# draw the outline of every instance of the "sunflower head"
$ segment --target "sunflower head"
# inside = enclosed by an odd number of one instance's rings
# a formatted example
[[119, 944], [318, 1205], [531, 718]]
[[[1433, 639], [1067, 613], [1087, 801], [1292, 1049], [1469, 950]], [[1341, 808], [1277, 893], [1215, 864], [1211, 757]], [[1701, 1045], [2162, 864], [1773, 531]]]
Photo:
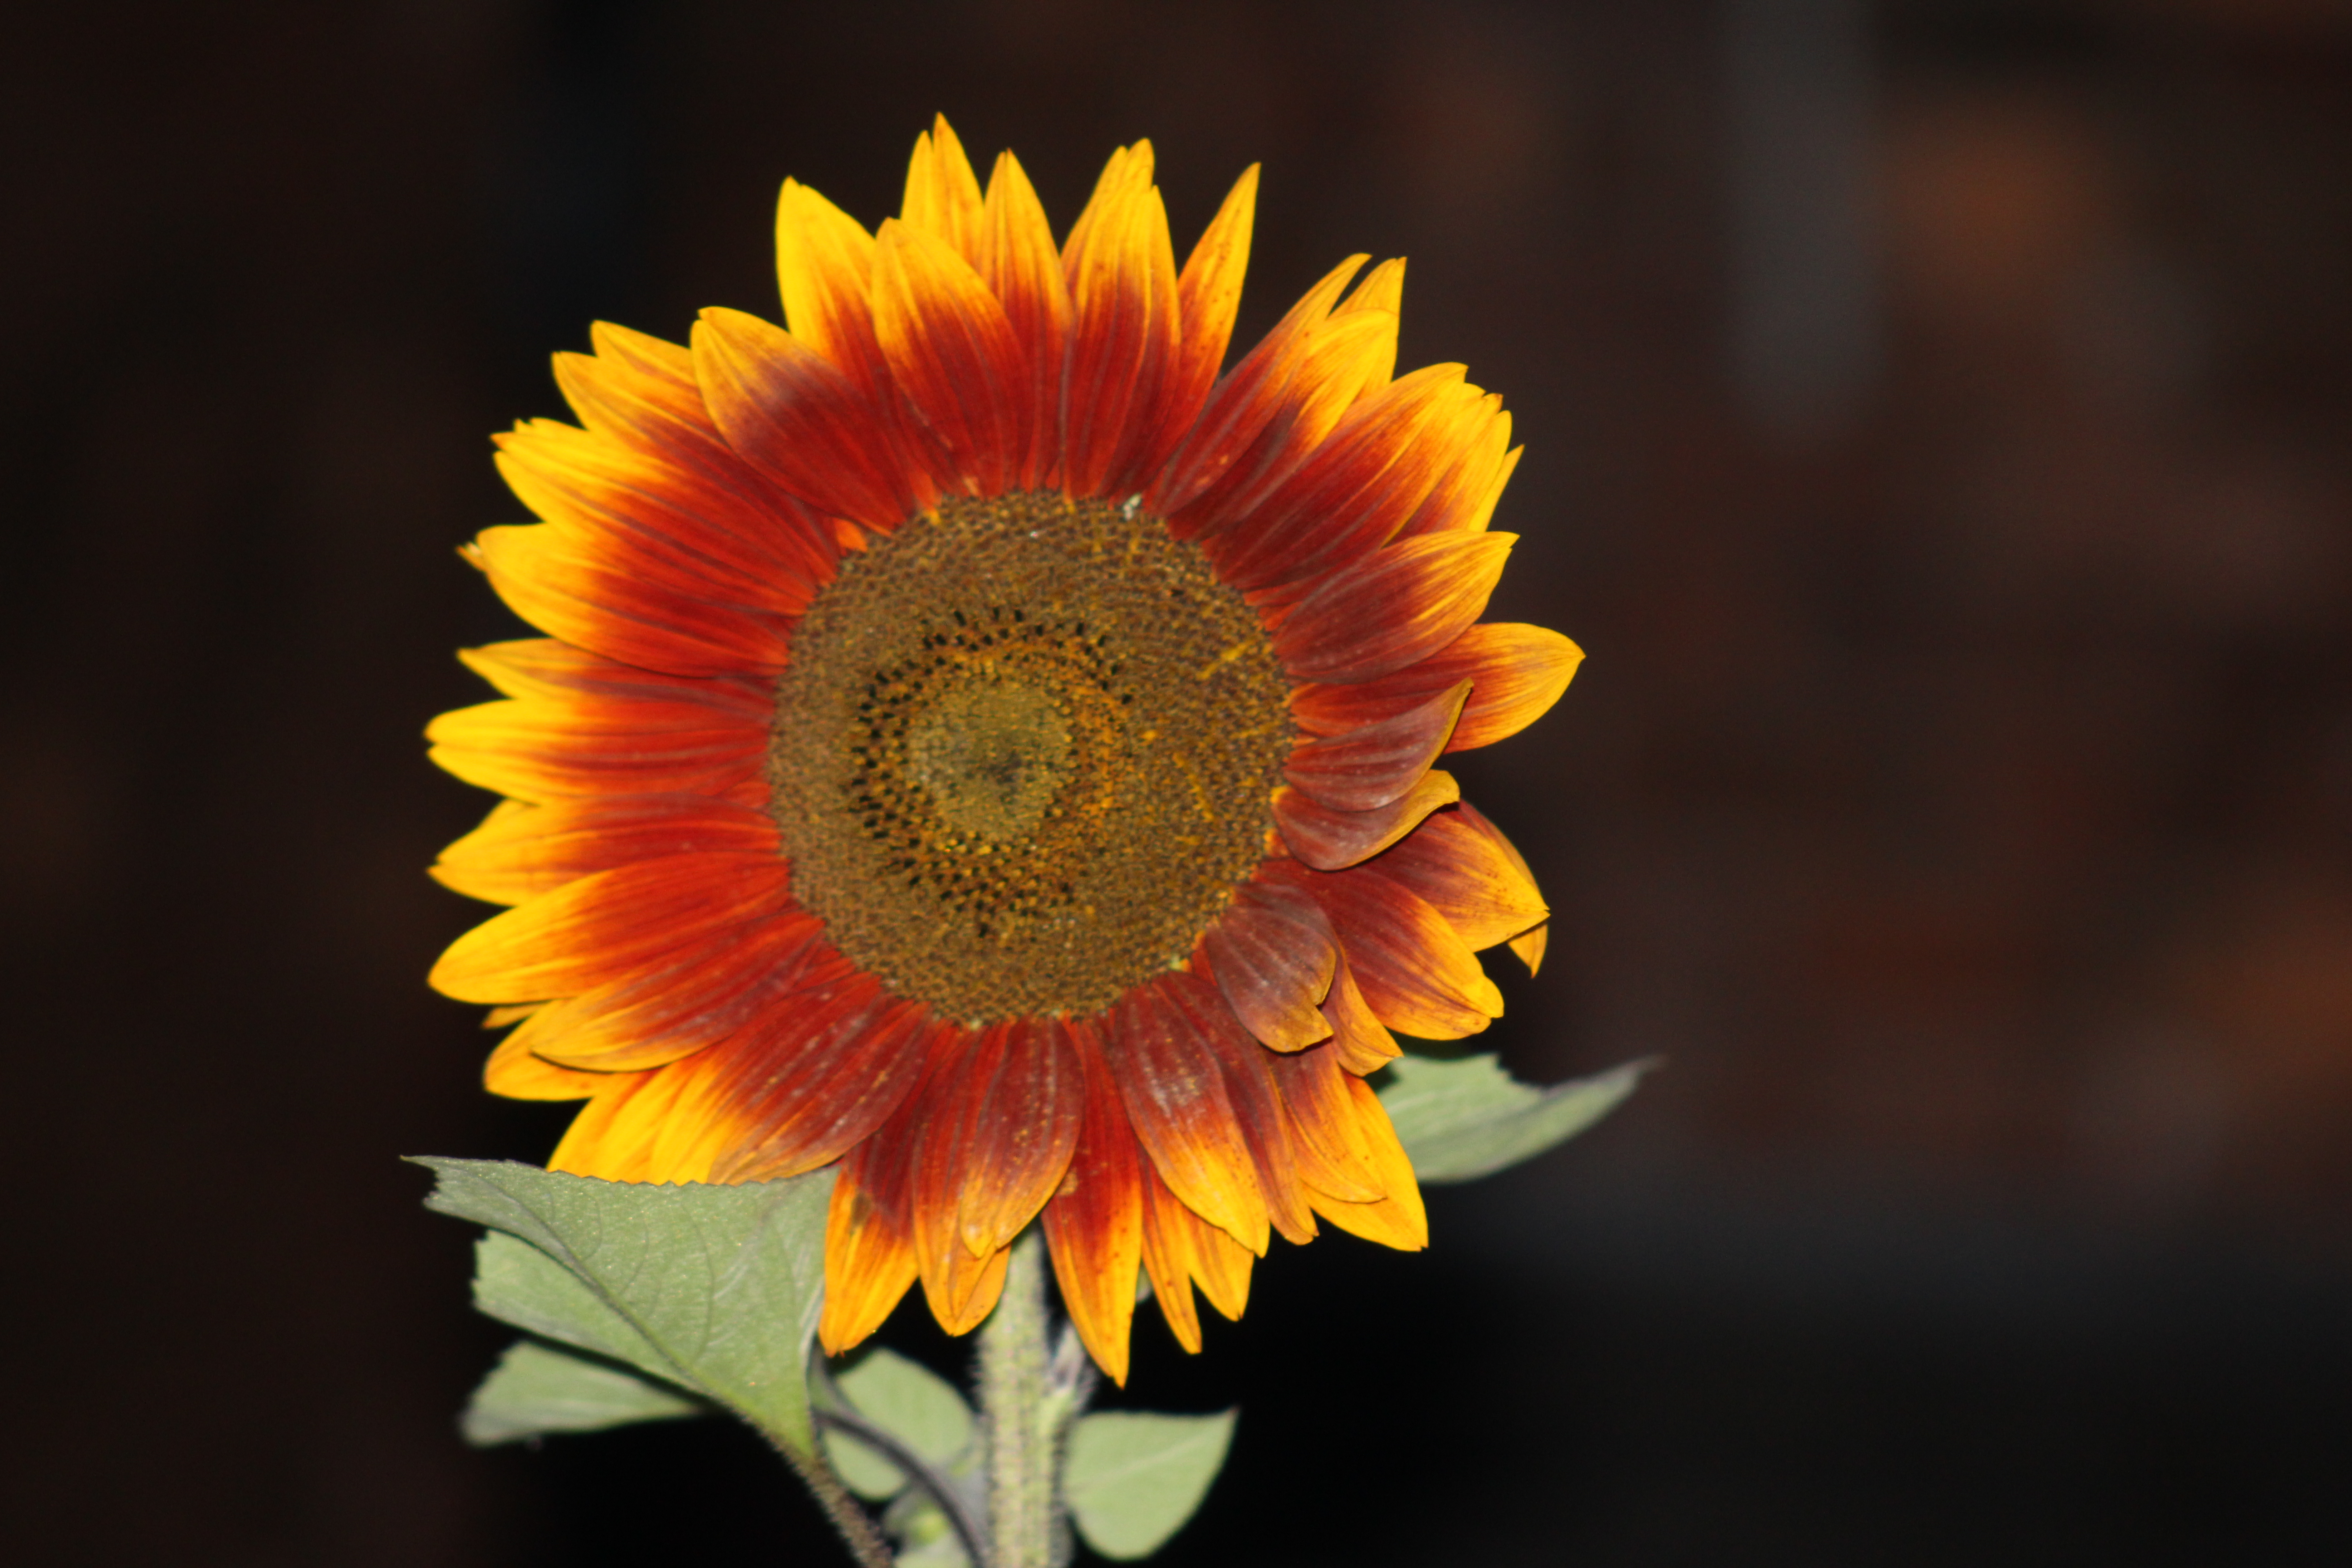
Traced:
[[452, 889], [511, 907], [453, 943], [432, 980], [513, 1029], [488, 1061], [496, 1093], [585, 1101], [551, 1167], [623, 1182], [748, 1181], [835, 1164], [823, 1342], [836, 1352], [867, 1336], [919, 1279], [940, 1321], [961, 1333], [991, 1310], [1016, 1235], [1042, 1222], [1068, 1310], [1098, 1363], [1123, 1379], [1139, 1270], [1188, 1350], [1201, 1342], [1192, 1289], [1235, 1317], [1271, 1234], [1304, 1243], [1322, 1222], [1406, 1249], [1426, 1242], [1418, 1187], [1366, 1077], [1398, 1053], [1393, 1035], [1459, 1038], [1502, 1012], [1475, 952], [1502, 942], [1539, 963], [1547, 912], [1522, 858], [1434, 763], [1517, 731], [1559, 698], [1580, 655], [1556, 632], [1479, 620], [1514, 537], [1486, 525], [1517, 458], [1507, 413], [1453, 364], [1393, 374], [1402, 263], [1343, 262], [1223, 374], [1250, 237], [1256, 171], [1246, 172], [1180, 269], [1145, 143], [1118, 151], [1060, 246], [1017, 162], [1001, 154], [984, 191], [943, 119], [916, 144], [902, 214], [872, 234], [807, 187], [785, 183], [776, 228], [784, 326], [708, 310], [684, 347], [604, 324], [555, 368], [579, 422], [530, 421], [499, 438], [499, 467], [539, 523], [487, 530], [467, 553], [513, 609], [549, 635], [464, 656], [503, 696], [432, 725], [435, 760], [506, 798], [435, 868]]

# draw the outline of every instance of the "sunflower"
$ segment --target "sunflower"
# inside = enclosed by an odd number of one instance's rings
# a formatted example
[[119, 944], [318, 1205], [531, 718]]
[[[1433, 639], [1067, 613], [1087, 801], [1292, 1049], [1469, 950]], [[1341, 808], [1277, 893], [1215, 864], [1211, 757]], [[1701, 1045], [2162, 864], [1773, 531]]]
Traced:
[[1305, 1243], [1321, 1222], [1403, 1249], [1426, 1244], [1415, 1177], [1367, 1081], [1409, 1037], [1464, 1037], [1503, 1010], [1475, 952], [1507, 941], [1533, 970], [1548, 915], [1523, 859], [1434, 763], [1516, 732], [1559, 698], [1580, 655], [1554, 631], [1479, 620], [1515, 536], [1486, 528], [1516, 459], [1508, 415], [1452, 363], [1393, 376], [1402, 263], [1343, 262], [1222, 377], [1251, 234], [1257, 171], [1244, 173], [1180, 271], [1145, 142], [1116, 152], [1062, 247], [1009, 153], [984, 191], [944, 119], [916, 143], [902, 215], [871, 234], [810, 188], [784, 184], [776, 230], [785, 329], [728, 309], [703, 311], [687, 348], [606, 324], [555, 370], [579, 424], [532, 419], [499, 439], [500, 469], [540, 523], [488, 529], [466, 552], [513, 610], [548, 635], [463, 654], [504, 699], [440, 716], [427, 732], [443, 768], [507, 797], [434, 868], [454, 890], [510, 907], [452, 944], [431, 982], [514, 1027], [488, 1062], [488, 1088], [512, 1098], [584, 1100], [551, 1167], [614, 1181], [736, 1183], [836, 1165], [821, 1340], [835, 1352], [870, 1334], [917, 1279], [948, 1331], [967, 1331], [992, 1310], [1015, 1236], [1041, 1220], [1067, 1310], [1098, 1363], [1123, 1380], [1139, 1270], [1185, 1348], [1201, 1344], [1192, 1289], [1236, 1317], [1271, 1233]]

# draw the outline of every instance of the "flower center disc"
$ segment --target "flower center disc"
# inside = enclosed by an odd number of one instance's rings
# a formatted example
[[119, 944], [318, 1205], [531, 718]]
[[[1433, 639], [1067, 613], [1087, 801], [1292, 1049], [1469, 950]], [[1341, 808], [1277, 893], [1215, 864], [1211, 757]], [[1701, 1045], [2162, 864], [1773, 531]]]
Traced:
[[953, 497], [846, 562], [794, 632], [792, 666], [780, 680], [771, 763], [772, 801], [800, 902], [824, 921], [842, 953], [901, 994], [965, 1022], [1101, 1011], [1128, 988], [1180, 962], [1267, 849], [1271, 797], [1293, 742], [1286, 682], [1255, 612], [1213, 577], [1200, 549], [1171, 538], [1160, 521], [1098, 501], [1032, 491], [978, 500]]

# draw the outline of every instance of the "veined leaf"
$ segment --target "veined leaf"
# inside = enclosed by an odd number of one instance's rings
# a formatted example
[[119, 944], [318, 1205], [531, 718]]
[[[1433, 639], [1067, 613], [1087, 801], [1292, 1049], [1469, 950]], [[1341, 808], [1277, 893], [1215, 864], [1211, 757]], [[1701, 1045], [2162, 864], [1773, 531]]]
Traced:
[[1137, 1560], [1156, 1552], [1196, 1510], [1226, 1457], [1237, 1412], [1192, 1416], [1127, 1412], [1101, 1412], [1083, 1416], [1070, 1429], [1062, 1487], [1074, 1523], [1087, 1545], [1106, 1558]]
[[512, 1345], [475, 1392], [459, 1423], [467, 1442], [485, 1447], [551, 1433], [592, 1431], [642, 1421], [707, 1415], [709, 1408], [679, 1393], [616, 1367], [526, 1339]]
[[1630, 1094], [1641, 1077], [1660, 1064], [1654, 1057], [1629, 1062], [1601, 1073], [1542, 1089], [1517, 1081], [1502, 1069], [1493, 1054], [1449, 1060], [1404, 1056], [1389, 1064], [1391, 1080], [1379, 1095], [1421, 1183], [1463, 1182], [1489, 1174], [1538, 1155], [1591, 1126]]
[[[906, 1447], [913, 1455], [942, 1473], [953, 1473], [972, 1452], [978, 1426], [970, 1406], [951, 1384], [926, 1367], [887, 1349], [875, 1349], [838, 1379], [837, 1385], [855, 1411]], [[845, 1483], [859, 1495], [875, 1501], [896, 1495], [908, 1482], [903, 1470], [851, 1433], [833, 1429], [824, 1435], [825, 1449]]]
[[769, 1184], [667, 1185], [604, 1182], [510, 1163], [424, 1158], [440, 1179], [427, 1206], [492, 1228], [478, 1250], [477, 1305], [533, 1333], [618, 1360], [734, 1410], [803, 1460], [815, 1457], [805, 1370], [822, 1300], [825, 1212], [833, 1178], [830, 1170]]

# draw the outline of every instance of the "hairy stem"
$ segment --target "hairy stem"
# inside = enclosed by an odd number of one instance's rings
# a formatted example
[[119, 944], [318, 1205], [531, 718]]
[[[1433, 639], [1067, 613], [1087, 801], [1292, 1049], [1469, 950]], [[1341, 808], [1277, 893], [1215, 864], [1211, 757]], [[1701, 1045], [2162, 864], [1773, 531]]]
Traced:
[[1014, 1244], [999, 1304], [981, 1331], [978, 1353], [978, 1389], [985, 1443], [990, 1549], [986, 1568], [1060, 1568], [1071, 1555], [1070, 1537], [1059, 1494], [1058, 1473], [1063, 1436], [1092, 1388], [1092, 1370], [1066, 1329], [1058, 1348], [1050, 1343], [1043, 1238], [1034, 1228]]
[[844, 1487], [820, 1456], [803, 1457], [772, 1439], [772, 1444], [814, 1495], [861, 1568], [892, 1568], [895, 1559], [890, 1546], [866, 1511]]

